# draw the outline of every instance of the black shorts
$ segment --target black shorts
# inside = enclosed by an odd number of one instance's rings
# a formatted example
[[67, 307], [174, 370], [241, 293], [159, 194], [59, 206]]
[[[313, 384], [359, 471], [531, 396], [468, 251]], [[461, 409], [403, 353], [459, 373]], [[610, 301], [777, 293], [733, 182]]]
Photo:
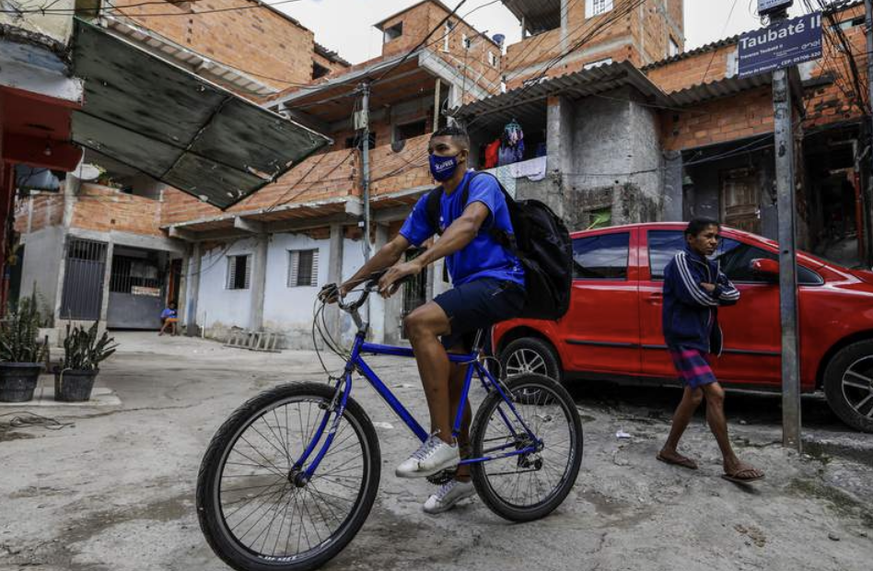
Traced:
[[483, 278], [458, 286], [439, 295], [433, 301], [443, 309], [450, 321], [451, 333], [442, 337], [441, 342], [447, 350], [461, 345], [466, 351], [471, 351], [476, 332], [483, 328], [487, 334], [489, 328], [497, 323], [517, 317], [523, 309], [525, 301], [524, 289], [514, 282], [490, 278]]

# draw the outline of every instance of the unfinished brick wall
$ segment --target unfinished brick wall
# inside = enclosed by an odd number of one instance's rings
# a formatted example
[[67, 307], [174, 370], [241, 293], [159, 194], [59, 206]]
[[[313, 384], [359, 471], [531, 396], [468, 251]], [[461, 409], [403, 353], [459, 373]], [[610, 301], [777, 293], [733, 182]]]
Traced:
[[679, 91], [703, 83], [709, 83], [725, 79], [728, 69], [728, 61], [737, 50], [737, 44], [732, 44], [699, 53], [659, 66], [644, 70], [650, 80], [667, 93]]
[[371, 192], [373, 196], [406, 190], [423, 186], [432, 186], [433, 182], [429, 172], [427, 146], [431, 135], [426, 135], [407, 140], [404, 149], [397, 154], [388, 146], [378, 147], [371, 152], [372, 166], [371, 171]]
[[63, 194], [55, 193], [33, 192], [30, 197], [16, 199], [14, 214], [14, 228], [17, 233], [23, 234], [28, 232], [36, 232], [47, 227], [61, 225], [63, 221], [64, 199]]
[[83, 183], [75, 199], [71, 227], [106, 232], [114, 230], [144, 235], [163, 235], [159, 228], [160, 216], [160, 201], [124, 193], [112, 188], [90, 183]]
[[[313, 32], [268, 8], [259, 8], [208, 13], [201, 12], [239, 7], [247, 2], [239, 0], [199, 0], [195, 2], [167, 2], [133, 6], [144, 3], [140, 0], [117, 0], [114, 4], [120, 9], [120, 13], [138, 25], [149, 29], [183, 46], [247, 73], [265, 84], [281, 89], [288, 87], [288, 82], [303, 83], [311, 81], [314, 52], [314, 39]], [[149, 14], [180, 14], [177, 16], [148, 17]]]
[[663, 143], [665, 150], [680, 150], [740, 139], [756, 135], [770, 133], [773, 129], [773, 107], [770, 87], [764, 87], [727, 98], [711, 101], [682, 112], [664, 111], [662, 116], [663, 134]]
[[[247, 211], [294, 203], [302, 203], [356, 194], [359, 187], [359, 153], [348, 149], [311, 156], [287, 173], [276, 182], [261, 189], [256, 193], [227, 210], [230, 213]], [[184, 222], [221, 215], [222, 211], [176, 189], [169, 188], [164, 191], [161, 209], [160, 225], [164, 226]]]

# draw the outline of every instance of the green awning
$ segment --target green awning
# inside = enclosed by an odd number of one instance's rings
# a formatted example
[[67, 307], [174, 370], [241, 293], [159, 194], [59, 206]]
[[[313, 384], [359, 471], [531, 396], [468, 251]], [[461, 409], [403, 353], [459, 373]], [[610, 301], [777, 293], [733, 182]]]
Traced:
[[84, 107], [73, 115], [73, 138], [76, 143], [116, 159], [157, 179], [223, 209], [243, 199], [280, 176], [331, 140], [324, 136], [242, 98], [87, 22], [76, 19], [73, 48], [73, 74], [84, 80]]

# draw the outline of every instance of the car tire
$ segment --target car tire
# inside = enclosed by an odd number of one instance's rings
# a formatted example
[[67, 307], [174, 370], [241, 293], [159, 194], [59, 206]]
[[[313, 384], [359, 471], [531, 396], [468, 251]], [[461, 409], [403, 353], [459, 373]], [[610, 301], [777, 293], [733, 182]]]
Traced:
[[549, 342], [535, 337], [524, 337], [511, 342], [501, 351], [500, 356], [501, 371], [508, 377], [520, 374], [538, 374], [546, 376], [560, 383], [563, 379], [563, 374], [557, 354]]
[[829, 406], [844, 423], [862, 432], [873, 432], [873, 339], [851, 344], [837, 352], [828, 364], [824, 374], [824, 389]]

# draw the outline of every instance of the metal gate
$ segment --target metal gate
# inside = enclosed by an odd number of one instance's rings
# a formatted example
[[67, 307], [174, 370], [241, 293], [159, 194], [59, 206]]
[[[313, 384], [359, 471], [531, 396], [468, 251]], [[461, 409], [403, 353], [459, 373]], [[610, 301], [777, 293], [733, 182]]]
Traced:
[[[420, 306], [427, 302], [427, 284], [428, 268], [424, 268], [420, 273], [404, 283], [402, 287], [402, 313], [401, 318], [404, 318], [414, 310]], [[424, 250], [414, 250], [406, 253], [404, 261], [408, 262], [416, 258]], [[401, 335], [402, 339], [408, 339], [405, 330], [401, 325]]]
[[60, 317], [64, 319], [87, 320], [98, 320], [100, 316], [103, 291], [107, 244], [94, 241], [78, 239], [71, 239], [68, 245]]

